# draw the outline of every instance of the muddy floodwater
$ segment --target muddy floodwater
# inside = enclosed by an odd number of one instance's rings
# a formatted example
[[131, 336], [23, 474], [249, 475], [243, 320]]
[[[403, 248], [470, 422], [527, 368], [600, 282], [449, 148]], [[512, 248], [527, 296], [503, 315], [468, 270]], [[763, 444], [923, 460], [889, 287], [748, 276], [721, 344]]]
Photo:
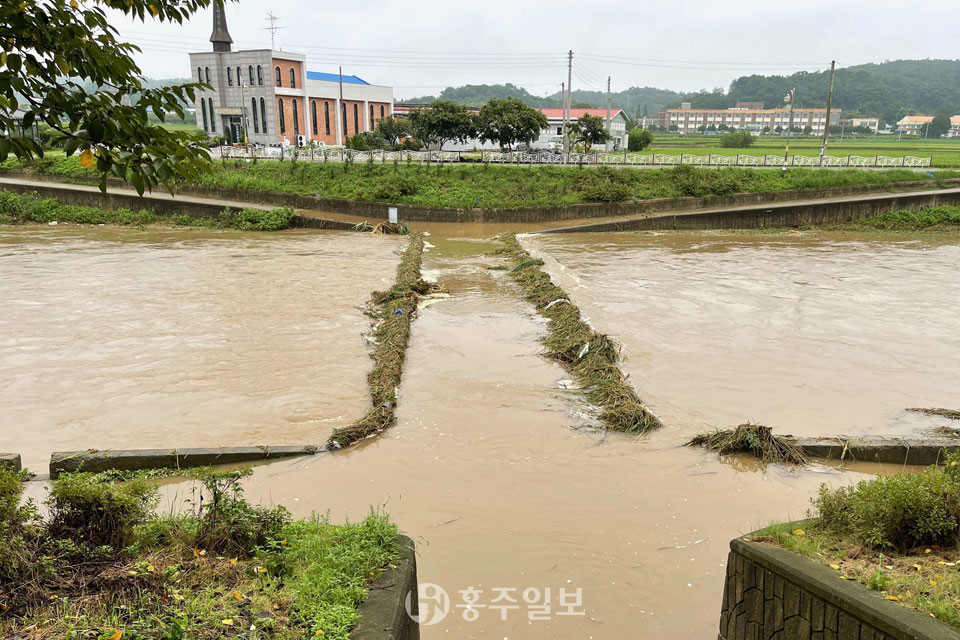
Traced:
[[904, 412], [905, 407], [960, 406], [960, 247], [957, 236], [930, 235], [924, 240], [887, 236], [795, 232], [775, 235], [685, 234], [681, 233], [531, 236], [524, 242], [547, 262], [547, 268], [599, 328], [624, 344], [625, 369], [666, 423], [684, 429], [731, 426], [751, 419], [795, 435], [905, 435], [932, 424], [929, 418]]
[[[538, 355], [545, 325], [502, 270], [487, 232], [465, 226], [449, 234], [433, 231], [423, 271], [450, 293], [427, 301], [415, 321], [401, 385], [396, 427], [345, 451], [256, 467], [247, 487], [250, 499], [287, 506], [297, 517], [327, 511], [333, 521], [359, 520], [373, 508], [384, 508], [418, 543], [419, 580], [446, 589], [453, 605], [448, 615], [420, 628], [424, 639], [701, 639], [715, 637], [729, 540], [775, 520], [803, 517], [819, 484], [840, 485], [889, 468], [770, 468], [681, 446], [698, 429], [754, 420], [794, 433], [895, 433], [927, 426], [927, 419], [904, 416], [904, 406], [959, 406], [960, 244], [944, 241], [880, 241], [850, 236], [673, 235], [541, 236], [523, 238], [598, 329], [623, 342], [631, 380], [664, 420], [665, 428], [639, 438], [584, 429], [583, 408], [562, 369]], [[2, 449], [21, 449], [32, 462], [61, 447], [320, 441], [367, 406], [364, 377], [370, 365], [360, 334], [367, 322], [358, 309], [373, 290], [390, 283], [402, 240], [357, 234], [289, 233], [262, 235], [86, 230], [0, 233], [4, 340], [0, 348]], [[457, 606], [474, 589], [476, 619]], [[561, 590], [582, 600], [569, 610], [560, 604]], [[166, 488], [171, 501], [187, 495], [182, 484]], [[542, 607], [542, 620], [529, 620], [531, 601]]]
[[51, 451], [93, 448], [161, 447], [322, 442], [332, 428], [346, 423], [369, 404], [364, 378], [370, 363], [361, 334], [369, 322], [360, 309], [373, 289], [388, 287], [394, 278], [402, 240], [340, 232], [267, 234], [74, 227], [0, 230], [0, 449], [21, 452], [26, 466], [44, 472]]

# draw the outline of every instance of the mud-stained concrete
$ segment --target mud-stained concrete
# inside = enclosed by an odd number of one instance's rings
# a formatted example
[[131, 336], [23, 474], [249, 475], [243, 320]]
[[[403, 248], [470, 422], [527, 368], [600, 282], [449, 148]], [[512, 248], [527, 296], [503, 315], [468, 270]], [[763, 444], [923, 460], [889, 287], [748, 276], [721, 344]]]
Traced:
[[405, 239], [348, 232], [285, 232], [281, 234], [47, 226], [0, 230], [0, 295], [4, 311], [0, 316], [0, 437], [6, 449], [21, 452], [25, 468], [44, 470], [52, 450], [322, 443], [334, 427], [345, 425], [369, 405], [364, 382], [370, 363], [362, 333], [370, 323], [361, 310], [372, 290], [389, 288]]

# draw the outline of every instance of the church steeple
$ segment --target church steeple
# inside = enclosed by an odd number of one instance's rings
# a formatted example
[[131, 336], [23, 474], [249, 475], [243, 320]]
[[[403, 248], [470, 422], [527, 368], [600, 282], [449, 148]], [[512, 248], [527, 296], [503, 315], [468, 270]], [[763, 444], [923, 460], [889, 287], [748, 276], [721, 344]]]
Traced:
[[213, 8], [213, 30], [210, 39], [213, 44], [213, 50], [216, 52], [228, 52], [232, 50], [232, 45], [233, 41], [227, 28], [223, 0], [213, 0], [212, 4]]

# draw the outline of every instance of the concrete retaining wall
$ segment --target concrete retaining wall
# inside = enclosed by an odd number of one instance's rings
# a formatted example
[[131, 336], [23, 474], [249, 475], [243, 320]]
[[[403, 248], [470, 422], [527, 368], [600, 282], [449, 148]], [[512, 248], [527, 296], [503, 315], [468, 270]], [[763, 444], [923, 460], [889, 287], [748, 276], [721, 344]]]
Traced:
[[88, 472], [100, 472], [110, 470], [130, 471], [152, 469], [178, 469], [311, 455], [318, 453], [318, 447], [313, 445], [298, 445], [294, 446], [259, 446], [208, 448], [119, 450], [99, 450], [55, 452], [51, 455], [49, 470], [51, 479], [57, 478], [60, 473], [81, 471]]
[[960, 204], [960, 190], [952, 190], [870, 195], [848, 200], [774, 204], [767, 206], [754, 206], [670, 215], [656, 215], [624, 221], [586, 225], [543, 231], [538, 233], [603, 232], [652, 230], [694, 230], [727, 229], [782, 228], [810, 225], [837, 224], [858, 220], [888, 211], [903, 210], [915, 211], [936, 206]]
[[0, 453], [0, 465], [8, 465], [13, 466], [17, 471], [21, 470], [22, 466], [21, 457], [19, 454], [5, 453]]
[[419, 625], [406, 613], [405, 602], [409, 593], [411, 601], [411, 612], [415, 615], [419, 614], [417, 598], [418, 590], [415, 549], [415, 545], [409, 537], [401, 535], [397, 539], [403, 553], [396, 569], [388, 569], [381, 577], [377, 587], [370, 591], [366, 600], [358, 609], [360, 620], [358, 625], [350, 634], [351, 640], [420, 640]]
[[923, 439], [909, 439], [869, 437], [844, 439], [840, 438], [790, 438], [794, 443], [801, 448], [808, 457], [838, 460], [876, 462], [925, 466], [944, 463], [945, 458], [948, 453], [960, 451], [960, 440], [939, 438]]
[[[36, 184], [36, 175], [31, 175], [28, 182], [18, 182], [6, 181], [0, 177], [0, 190], [22, 193], [36, 193], [43, 197], [54, 198], [61, 202], [74, 205], [97, 207], [103, 209], [114, 209], [149, 210], [161, 216], [186, 215], [198, 218], [216, 218], [226, 209], [236, 211], [248, 205], [242, 202], [227, 202], [205, 201], [200, 198], [178, 197], [172, 198], [167, 194], [155, 194], [145, 193], [142, 197], [132, 193], [119, 193], [115, 191], [109, 191], [105, 194], [87, 185], [76, 185], [45, 180], [39, 180], [47, 184]], [[355, 223], [298, 215], [294, 217], [293, 226], [299, 228], [329, 229], [338, 230], [352, 230]], [[249, 206], [265, 210], [270, 207]]]
[[740, 539], [731, 541], [720, 620], [719, 640], [959, 640], [959, 631], [929, 616], [885, 600], [878, 592], [868, 590], [860, 584], [838, 579], [834, 571], [814, 561], [784, 549]]
[[[904, 192], [939, 188], [960, 187], [960, 179], [905, 181], [888, 187], [862, 185], [817, 189], [786, 190], [777, 192], [736, 194], [723, 196], [664, 198], [641, 200], [635, 202], [575, 204], [555, 207], [530, 207], [514, 209], [467, 209], [397, 205], [400, 220], [414, 222], [540, 222], [634, 215], [638, 214], [722, 207], [745, 207], [758, 204], [813, 198], [836, 197], [892, 191]], [[289, 206], [295, 208], [352, 215], [371, 220], [386, 219], [388, 203], [365, 202], [274, 192], [190, 185], [180, 185], [177, 189], [179, 194], [256, 203], [272, 206]], [[3, 175], [39, 181], [62, 182], [65, 177], [20, 170], [7, 172]], [[129, 188], [128, 184], [118, 179], [110, 179], [108, 185]], [[79, 182], [96, 183], [95, 178], [70, 178]]]

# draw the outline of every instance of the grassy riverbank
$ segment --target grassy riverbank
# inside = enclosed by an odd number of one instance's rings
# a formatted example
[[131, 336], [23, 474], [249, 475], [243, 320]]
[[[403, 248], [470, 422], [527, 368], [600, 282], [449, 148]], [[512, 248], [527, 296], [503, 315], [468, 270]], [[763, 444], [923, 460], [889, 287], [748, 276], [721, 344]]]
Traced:
[[900, 210], [878, 214], [862, 220], [838, 226], [835, 228], [847, 230], [909, 231], [960, 231], [960, 206], [941, 206], [917, 211]]
[[839, 578], [858, 582], [882, 593], [886, 599], [919, 609], [960, 628], [960, 468], [960, 455], [948, 456], [945, 466], [928, 468], [918, 474], [899, 474], [862, 481], [856, 485], [832, 490], [823, 485], [813, 503], [820, 516], [803, 523], [801, 529], [794, 524], [773, 525], [750, 536], [756, 541], [773, 543], [811, 558], [835, 570]]
[[367, 377], [372, 402], [372, 406], [363, 417], [347, 427], [335, 430], [328, 439], [327, 448], [338, 449], [383, 431], [394, 423], [397, 400], [396, 393], [401, 381], [403, 365], [409, 340], [412, 321], [415, 317], [420, 299], [431, 287], [421, 279], [421, 266], [424, 243], [423, 234], [413, 233], [398, 266], [395, 284], [387, 292], [374, 292], [366, 312], [375, 322], [372, 333], [374, 365]]
[[600, 410], [599, 416], [604, 425], [614, 430], [632, 433], [643, 433], [662, 426], [661, 422], [644, 404], [619, 368], [621, 347], [607, 336], [599, 333], [583, 320], [579, 308], [571, 302], [565, 291], [552, 282], [549, 275], [541, 269], [544, 261], [532, 257], [520, 244], [514, 235], [505, 235], [500, 238], [502, 246], [499, 252], [505, 256], [509, 273], [524, 291], [525, 298], [534, 305], [539, 313], [548, 319], [548, 333], [543, 339], [547, 357], [556, 360], [572, 374], [589, 402]]
[[216, 218], [200, 218], [183, 215], [161, 216], [149, 210], [111, 209], [64, 204], [52, 198], [42, 198], [33, 194], [23, 194], [0, 191], [0, 225], [46, 224], [53, 223], [131, 226], [144, 226], [156, 224], [172, 224], [176, 226], [230, 229], [249, 231], [275, 231], [290, 228], [294, 217], [294, 210], [288, 207], [279, 208], [268, 211], [250, 208], [235, 211], [225, 210]]
[[[665, 169], [616, 169], [608, 167], [508, 166], [465, 165], [396, 165], [261, 161], [255, 164], [236, 161], [214, 164], [214, 171], [200, 178], [200, 185], [260, 192], [269, 191], [371, 202], [386, 202], [435, 207], [514, 209], [524, 207], [549, 207], [590, 202], [613, 202], [687, 196], [727, 195], [746, 192], [771, 192], [796, 189], [824, 189], [848, 186], [870, 186], [890, 188], [904, 182], [928, 181], [933, 188], [940, 179], [960, 178], [960, 172], [938, 170], [930, 175], [902, 169], [889, 171], [796, 169], [783, 173], [778, 170], [741, 168], [707, 169], [688, 166]], [[83, 169], [76, 158], [51, 156], [34, 166], [36, 170], [68, 180], [94, 176], [93, 172]], [[0, 165], [0, 171], [24, 168], [17, 161], [10, 159]]]
[[396, 528], [385, 516], [371, 515], [360, 523], [336, 526], [319, 519], [292, 521], [284, 507], [256, 507], [245, 501], [239, 483], [245, 472], [198, 472], [205, 500], [193, 500], [194, 511], [180, 515], [154, 516], [159, 490], [141, 478], [114, 482], [92, 474], [69, 474], [53, 482], [46, 504], [50, 514], [43, 517], [33, 504], [21, 502], [22, 483], [17, 473], [6, 467], [0, 468], [0, 527], [5, 539], [0, 554], [0, 638], [94, 638], [101, 640], [164, 638], [320, 638], [345, 640], [358, 619], [356, 608], [366, 597], [367, 587], [398, 557]]

